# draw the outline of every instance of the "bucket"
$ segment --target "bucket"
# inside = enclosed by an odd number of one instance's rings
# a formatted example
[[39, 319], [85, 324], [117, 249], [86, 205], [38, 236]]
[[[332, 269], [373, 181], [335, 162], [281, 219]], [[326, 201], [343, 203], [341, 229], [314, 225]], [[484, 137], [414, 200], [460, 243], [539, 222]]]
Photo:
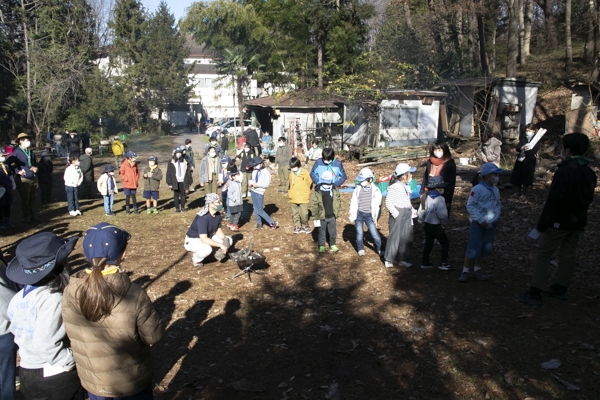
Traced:
[[462, 165], [469, 165], [469, 158], [459, 158], [459, 164]]

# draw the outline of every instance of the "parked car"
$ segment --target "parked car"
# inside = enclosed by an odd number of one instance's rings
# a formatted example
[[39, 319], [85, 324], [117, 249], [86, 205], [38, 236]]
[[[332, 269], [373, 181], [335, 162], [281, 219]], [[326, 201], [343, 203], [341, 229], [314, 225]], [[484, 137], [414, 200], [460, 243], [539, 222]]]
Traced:
[[[210, 137], [219, 127], [222, 131], [226, 130], [229, 135], [238, 135], [241, 133], [241, 129], [240, 125], [239, 118], [235, 118], [228, 121], [222, 124], [217, 126], [209, 127], [206, 131], [206, 135]], [[244, 127], [246, 128], [251, 125], [251, 120], [244, 120]]]

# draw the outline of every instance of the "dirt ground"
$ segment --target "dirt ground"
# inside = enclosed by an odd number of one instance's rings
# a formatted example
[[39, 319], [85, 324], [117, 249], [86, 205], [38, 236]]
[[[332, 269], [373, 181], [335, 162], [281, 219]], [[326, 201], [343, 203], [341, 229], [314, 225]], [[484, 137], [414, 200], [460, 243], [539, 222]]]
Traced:
[[[107, 220], [129, 231], [132, 236], [124, 266], [134, 280], [145, 287], [167, 327], [166, 336], [154, 349], [156, 399], [596, 399], [600, 398], [600, 323], [598, 257], [595, 244], [600, 218], [597, 203], [590, 208], [588, 228], [580, 241], [576, 274], [566, 302], [547, 298], [539, 309], [516, 302], [514, 294], [527, 290], [537, 243], [527, 238], [540, 213], [548, 188], [537, 188], [525, 199], [502, 192], [503, 209], [493, 255], [483, 267], [490, 281], [458, 283], [468, 235], [468, 217], [465, 207], [468, 189], [457, 189], [447, 230], [451, 239], [450, 262], [457, 271], [420, 270], [423, 228], [415, 224], [413, 267], [385, 269], [366, 233], [367, 255], [359, 258], [355, 249], [355, 228], [348, 220], [350, 193], [342, 194], [342, 212], [337, 221], [339, 253], [317, 254], [316, 233], [294, 235], [287, 199], [274, 190], [279, 183], [275, 173], [264, 203], [281, 228], [257, 230], [246, 214], [240, 231], [234, 234], [236, 250], [253, 244], [268, 257], [262, 276], [230, 278], [240, 270], [230, 262], [210, 262], [200, 271], [193, 269], [190, 256], [182, 247], [185, 234], [204, 196], [202, 189], [189, 196], [190, 212], [175, 214], [170, 193], [161, 187], [160, 214], [154, 215], [125, 215], [123, 194], [117, 195], [116, 218], [105, 217], [100, 197], [82, 201], [83, 217], [71, 217], [67, 214], [60, 167], [55, 174], [55, 202], [40, 214], [45, 222], [34, 227], [22, 224], [18, 205], [13, 207], [15, 231], [2, 231], [2, 251], [11, 258], [18, 240], [44, 229], [66, 237], [83, 234], [90, 225]], [[141, 162], [155, 150], [158, 154], [165, 173], [168, 142], [142, 139], [129, 146], [140, 155]], [[85, 266], [80, 245], [69, 259], [75, 269]], [[384, 210], [378, 224], [382, 237], [388, 237], [388, 212]], [[562, 364], [557, 370], [544, 370], [540, 363], [558, 358]], [[360, 169], [355, 162], [344, 163], [351, 182]], [[394, 165], [385, 164], [373, 167], [377, 175], [392, 173]], [[95, 156], [96, 175], [111, 158]], [[196, 152], [204, 146], [205, 138], [192, 136]], [[431, 260], [437, 265], [440, 248], [436, 246]], [[183, 143], [184, 135], [171, 139], [175, 144]], [[421, 166], [415, 175], [420, 180], [424, 170]]]

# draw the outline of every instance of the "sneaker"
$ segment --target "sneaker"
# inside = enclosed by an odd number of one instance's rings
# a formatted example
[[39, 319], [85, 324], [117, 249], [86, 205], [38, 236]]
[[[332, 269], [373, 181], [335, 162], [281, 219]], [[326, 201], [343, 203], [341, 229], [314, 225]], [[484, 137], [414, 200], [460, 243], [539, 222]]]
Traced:
[[302, 228], [298, 226], [296, 226], [293, 232], [294, 234], [298, 234], [302, 232]]
[[69, 211], [69, 214], [72, 216], [77, 216], [77, 213], [74, 211]]
[[359, 250], [358, 253], [358, 255], [362, 257], [363, 256], [365, 256], [365, 251], [363, 250]]
[[319, 246], [319, 253], [325, 253], [325, 246]]
[[235, 231], [239, 231], [239, 226], [237, 225], [231, 225], [230, 230]]
[[541, 306], [542, 304], [541, 294], [535, 294], [530, 291], [526, 291], [528, 292], [522, 293], [517, 295], [517, 300], [520, 302], [534, 306]]
[[276, 222], [271, 223], [269, 226], [271, 229], [277, 229], [278, 227], [278, 223]]
[[259, 230], [262, 229], [262, 225], [258, 225], [257, 223], [256, 228], [257, 229]]
[[227, 225], [227, 228], [231, 229], [232, 225], [231, 223], [227, 223], [226, 227]]
[[200, 269], [204, 267], [204, 264], [200, 262], [201, 263], [194, 263], [193, 261], [193, 267], [197, 269]]
[[113, 212], [111, 212], [106, 215], [110, 216], [115, 216], [117, 215]]
[[154, 214], [158, 214], [159, 212], [159, 210], [155, 208], [152, 210]]
[[312, 233], [312, 229], [308, 226], [305, 226], [302, 228], [302, 232], [306, 234], [310, 234]]
[[489, 279], [488, 278], [481, 270], [477, 270], [470, 274], [470, 276], [476, 279], [481, 281], [485, 281]]
[[430, 269], [434, 267], [432, 263], [430, 262], [425, 262], [427, 263], [422, 263], [420, 267], [422, 269]]
[[386, 261], [384, 263], [385, 268], [393, 268], [394, 266], [394, 264], [392, 262]]
[[180, 213], [182, 211], [178, 208], [176, 208], [174, 212], [176, 213]]
[[543, 294], [560, 300], [565, 301], [566, 299], [566, 289], [563, 287], [556, 284], [552, 284], [548, 290], [543, 290]]
[[[76, 215], [82, 215], [81, 211], [79, 210], [75, 210]], [[34, 217], [35, 218], [31, 218], [35, 221], [40, 221]]]
[[127, 208], [125, 212], [126, 212], [126, 215], [130, 215], [131, 213], [131, 211]]
[[190, 210], [187, 208], [182, 208], [181, 211], [181, 213], [185, 213], [186, 212]]
[[139, 209], [134, 209], [133, 213], [137, 215], [140, 214], [138, 210]]
[[453, 271], [454, 269], [453, 267], [446, 263], [441, 263], [438, 267], [439, 270], [446, 271]]
[[231, 219], [229, 218], [231, 217], [226, 216], [222, 217], [222, 220], [224, 221], [228, 221]]
[[465, 271], [463, 271], [460, 276], [457, 282], [464, 283], [468, 282], [469, 277], [469, 273]]
[[404, 267], [406, 268], [410, 268], [414, 265], [413, 264], [405, 261], [401, 261], [400, 263], [399, 261], [399, 265]]
[[378, 253], [379, 256], [382, 257], [385, 255], [385, 251], [383, 250], [379, 250]]
[[330, 246], [330, 252], [339, 252], [339, 248], [335, 245], [331, 245], [333, 246]]
[[149, 214], [153, 213], [152, 212], [152, 210], [151, 209], [147, 209], [146, 213]]

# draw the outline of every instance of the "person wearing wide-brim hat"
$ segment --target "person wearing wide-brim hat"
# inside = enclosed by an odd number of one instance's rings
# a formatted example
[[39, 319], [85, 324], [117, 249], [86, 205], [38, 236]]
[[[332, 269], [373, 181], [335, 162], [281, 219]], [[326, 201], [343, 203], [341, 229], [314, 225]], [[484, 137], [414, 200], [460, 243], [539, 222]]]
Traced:
[[42, 232], [27, 238], [20, 242], [16, 249], [14, 258], [9, 262], [6, 272], [7, 277], [14, 282], [25, 286], [11, 299], [7, 312], [10, 323], [10, 329], [19, 348], [20, 362], [20, 392], [27, 399], [58, 399], [63, 400], [84, 399], [84, 392], [79, 379], [61, 315], [63, 292], [69, 281], [70, 270], [67, 262], [67, 258], [76, 244], [78, 236], [65, 240], [50, 232]]
[[37, 175], [37, 161], [34, 152], [30, 150], [32, 137], [26, 133], [20, 133], [17, 137], [18, 146], [14, 150], [9, 159], [9, 164], [15, 164], [15, 169], [16, 173], [15, 178], [16, 183], [21, 199], [21, 205], [25, 224], [34, 221], [38, 222], [40, 221], [35, 215], [35, 211], [36, 201], [39, 184]]
[[430, 260], [430, 254], [436, 238], [442, 247], [441, 261], [438, 267], [440, 270], [449, 271], [454, 269], [448, 263], [449, 240], [442, 225], [448, 220], [448, 210], [446, 206], [446, 202], [443, 196], [445, 188], [449, 186], [449, 183], [444, 181], [441, 176], [430, 176], [426, 186], [425, 196], [421, 196], [421, 204], [418, 211], [419, 217], [419, 222], [423, 223], [426, 237], [421, 266], [422, 269], [434, 268]]
[[74, 274], [64, 294], [63, 317], [67, 333], [69, 337], [83, 387], [87, 390], [91, 400], [123, 398], [152, 399], [152, 380], [153, 372], [151, 347], [163, 338], [165, 329], [148, 295], [140, 285], [130, 281], [129, 277], [120, 267], [125, 259], [127, 246], [131, 236], [127, 231], [103, 221], [87, 229], [83, 241], [83, 249], [89, 268]]

